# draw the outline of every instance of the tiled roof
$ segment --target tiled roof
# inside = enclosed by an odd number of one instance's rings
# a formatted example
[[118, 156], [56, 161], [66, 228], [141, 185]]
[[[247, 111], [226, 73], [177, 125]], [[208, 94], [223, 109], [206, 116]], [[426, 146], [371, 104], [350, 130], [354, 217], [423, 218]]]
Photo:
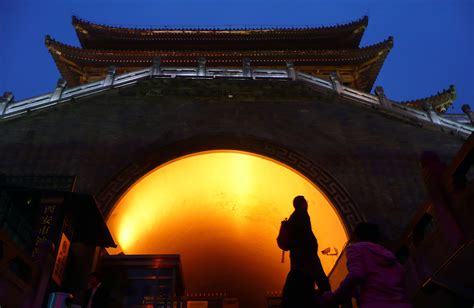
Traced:
[[370, 62], [369, 66], [360, 75], [359, 88], [366, 91], [370, 90], [387, 55], [393, 45], [393, 41], [391, 37], [380, 43], [362, 48], [339, 50], [242, 50], [238, 51], [214, 50], [205, 51], [201, 50], [176, 51], [162, 50], [98, 50], [78, 48], [58, 42], [47, 36], [45, 42], [57, 65], [62, 75], [70, 85], [77, 85], [79, 81], [80, 70], [85, 66], [106, 67], [113, 65], [117, 67], [129, 67], [140, 68], [150, 66], [155, 58], [160, 57], [162, 61], [168, 65], [181, 66], [192, 66], [196, 64], [198, 58], [202, 57], [206, 58], [208, 66], [241, 67], [243, 58], [249, 58], [253, 66], [268, 67], [285, 66], [287, 61], [291, 61], [297, 66], [327, 66], [360, 65]]
[[158, 46], [172, 49], [182, 47], [192, 49], [201, 48], [218, 49], [267, 48], [276, 48], [287, 45], [290, 43], [300, 48], [316, 48], [320, 49], [347, 48], [355, 48], [359, 46], [364, 31], [368, 24], [368, 17], [364, 16], [358, 20], [345, 24], [339, 24], [334, 26], [282, 28], [278, 27], [260, 28], [169, 28], [165, 27], [157, 28], [138, 28], [118, 27], [98, 24], [83, 20], [73, 16], [72, 23], [75, 28], [82, 47], [86, 48], [131, 49], [154, 49]]

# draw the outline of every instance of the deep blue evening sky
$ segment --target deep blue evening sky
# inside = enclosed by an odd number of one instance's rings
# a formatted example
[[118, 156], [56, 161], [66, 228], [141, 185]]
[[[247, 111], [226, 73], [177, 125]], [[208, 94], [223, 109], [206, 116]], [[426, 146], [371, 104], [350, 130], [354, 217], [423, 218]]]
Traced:
[[55, 86], [59, 74], [44, 44], [44, 37], [47, 33], [61, 42], [79, 46], [71, 21], [72, 14], [97, 23], [130, 26], [258, 26], [318, 26], [349, 22], [360, 18], [364, 15], [369, 15], [369, 25], [361, 46], [377, 43], [394, 35], [394, 46], [375, 84], [384, 86], [387, 96], [395, 100], [407, 100], [431, 95], [453, 84], [457, 87], [458, 98], [451, 112], [460, 112], [460, 106], [466, 102], [474, 106], [474, 0], [294, 0], [290, 1], [272, 0], [118, 0], [0, 0], [0, 63], [2, 70], [0, 81], [0, 91], [13, 91], [17, 100], [51, 91]]

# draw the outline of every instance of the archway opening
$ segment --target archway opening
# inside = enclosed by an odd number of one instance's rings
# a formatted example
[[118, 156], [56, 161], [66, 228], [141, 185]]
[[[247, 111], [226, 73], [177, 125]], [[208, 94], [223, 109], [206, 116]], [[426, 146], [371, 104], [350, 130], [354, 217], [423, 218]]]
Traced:
[[[269, 158], [246, 152], [223, 150], [201, 152], [179, 158], [157, 167], [141, 178], [124, 193], [109, 215], [107, 223], [119, 247], [107, 251], [111, 254], [181, 254], [186, 292], [225, 292], [240, 299], [241, 307], [265, 307], [265, 292], [282, 289], [289, 266], [289, 259], [281, 264], [281, 252], [275, 243], [281, 221], [293, 211], [292, 200], [297, 195], [304, 195], [308, 201], [313, 230], [318, 240], [320, 257], [325, 271], [329, 273], [342, 249], [347, 241], [347, 235], [343, 224], [331, 202], [311, 181], [293, 169]], [[320, 253], [326, 248], [330, 248], [330, 254]]]

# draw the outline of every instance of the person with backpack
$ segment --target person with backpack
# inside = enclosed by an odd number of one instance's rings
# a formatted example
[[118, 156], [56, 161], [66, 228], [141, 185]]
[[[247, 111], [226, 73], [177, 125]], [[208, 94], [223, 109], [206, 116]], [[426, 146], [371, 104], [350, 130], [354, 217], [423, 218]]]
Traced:
[[328, 292], [323, 295], [323, 301], [328, 307], [333, 307], [351, 298], [355, 289], [359, 287], [358, 307], [363, 308], [412, 308], [405, 288], [404, 275], [404, 269], [398, 262], [394, 254], [384, 247], [377, 243], [380, 236], [379, 229], [377, 225], [369, 223], [359, 223], [355, 228], [353, 239], [353, 243], [347, 247], [347, 265], [348, 273], [338, 288], [334, 293]]
[[308, 204], [304, 196], [296, 196], [293, 201], [294, 211], [287, 222], [283, 220], [277, 240], [278, 246], [284, 251], [290, 251], [290, 258], [291, 268], [285, 283], [282, 294], [282, 308], [300, 308], [313, 307], [317, 306], [315, 284], [316, 282], [319, 293], [330, 291], [329, 281], [322, 267], [318, 254], [318, 242], [312, 230], [310, 218], [307, 211]]

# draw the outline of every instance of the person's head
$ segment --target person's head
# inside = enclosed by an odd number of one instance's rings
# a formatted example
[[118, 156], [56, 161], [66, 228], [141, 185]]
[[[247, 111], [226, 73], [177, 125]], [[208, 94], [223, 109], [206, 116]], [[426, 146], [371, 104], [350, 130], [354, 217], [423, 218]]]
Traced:
[[101, 281], [101, 277], [99, 273], [97, 272], [93, 272], [88, 275], [88, 286], [91, 288], [95, 288]]
[[355, 227], [354, 232], [353, 240], [356, 242], [365, 242], [363, 241], [377, 243], [379, 240], [380, 236], [380, 232], [379, 228], [376, 224], [364, 222], [361, 222]]
[[293, 205], [296, 210], [301, 210], [299, 209], [307, 210], [308, 206], [306, 199], [305, 200], [304, 196], [299, 195], [301, 196], [296, 196], [293, 201]]

